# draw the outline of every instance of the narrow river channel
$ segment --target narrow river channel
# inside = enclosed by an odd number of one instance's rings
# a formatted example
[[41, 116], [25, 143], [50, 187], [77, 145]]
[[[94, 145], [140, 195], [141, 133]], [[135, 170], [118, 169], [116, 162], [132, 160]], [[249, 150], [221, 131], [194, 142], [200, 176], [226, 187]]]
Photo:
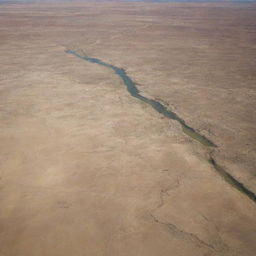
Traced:
[[[175, 113], [158, 101], [148, 98], [140, 94], [140, 92], [137, 87], [135, 82], [129, 77], [124, 69], [115, 66], [111, 64], [105, 62], [99, 59], [80, 55], [77, 51], [71, 50], [66, 50], [66, 53], [71, 54], [79, 58], [88, 62], [95, 63], [111, 69], [122, 79], [123, 83], [126, 87], [127, 91], [129, 92], [131, 96], [136, 98], [141, 101], [149, 105], [159, 113], [168, 118], [179, 122], [182, 127], [183, 132], [187, 135], [191, 137], [199, 142], [203, 145], [207, 147], [216, 147], [216, 145], [204, 136], [197, 132], [191, 127], [186, 124], [186, 122]], [[237, 180], [223, 168], [216, 163], [216, 162], [211, 155], [208, 161], [221, 176], [227, 182], [255, 202], [256, 202], [256, 195]]]

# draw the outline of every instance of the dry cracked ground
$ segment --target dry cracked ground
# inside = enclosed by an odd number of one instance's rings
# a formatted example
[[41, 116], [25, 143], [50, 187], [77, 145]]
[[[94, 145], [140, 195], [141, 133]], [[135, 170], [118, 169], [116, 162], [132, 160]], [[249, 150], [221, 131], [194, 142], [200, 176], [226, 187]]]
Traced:
[[[168, 256], [256, 256], [256, 203], [222, 178], [208, 162], [209, 153], [229, 173], [252, 193], [256, 194], [255, 163], [255, 80], [256, 4], [209, 4], [109, 3], [97, 3], [74, 2], [70, 3], [0, 4], [0, 141], [1, 158], [0, 177], [0, 256], [7, 256]], [[132, 97], [127, 91], [122, 81], [111, 69], [88, 62], [66, 53], [68, 48], [125, 69], [127, 73], [136, 83], [142, 94], [161, 102], [174, 111], [192, 127], [215, 143], [217, 148], [208, 148], [184, 134], [179, 124], [162, 116], [148, 105]]]

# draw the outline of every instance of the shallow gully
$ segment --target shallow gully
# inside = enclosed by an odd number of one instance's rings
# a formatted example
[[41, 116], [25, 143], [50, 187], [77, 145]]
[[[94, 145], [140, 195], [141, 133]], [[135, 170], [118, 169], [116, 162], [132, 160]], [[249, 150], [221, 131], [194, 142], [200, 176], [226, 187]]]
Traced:
[[[129, 77], [124, 69], [105, 62], [99, 59], [81, 55], [77, 51], [73, 50], [66, 50], [66, 53], [71, 54], [85, 61], [101, 65], [107, 68], [112, 69], [115, 73], [117, 75], [122, 79], [123, 83], [126, 87], [126, 88], [130, 95], [143, 102], [149, 105], [160, 114], [170, 119], [177, 121], [181, 126], [184, 133], [189, 136], [203, 145], [207, 147], [218, 147], [214, 143], [191, 127], [180, 117], [176, 113], [172, 111], [160, 102], [153, 99], [148, 98], [140, 94], [140, 92], [136, 85], [136, 83]], [[237, 180], [221, 166], [217, 164], [215, 160], [210, 153], [208, 160], [209, 163], [224, 180], [239, 191], [245, 195], [250, 199], [256, 203], [256, 195]]]

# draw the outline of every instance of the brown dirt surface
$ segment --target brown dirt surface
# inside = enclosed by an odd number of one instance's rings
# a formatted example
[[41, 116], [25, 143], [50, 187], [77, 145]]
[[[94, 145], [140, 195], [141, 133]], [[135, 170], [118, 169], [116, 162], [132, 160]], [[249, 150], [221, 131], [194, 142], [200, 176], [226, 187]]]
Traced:
[[[255, 132], [256, 120], [255, 109], [256, 5], [252, 3], [127, 3], [109, 2], [95, 3], [75, 2], [55, 3], [2, 4], [0, 8], [0, 129], [0, 256], [171, 256], [256, 256], [256, 203], [225, 181], [207, 161], [210, 153], [216, 162], [249, 190], [256, 194], [256, 139]], [[132, 97], [127, 91], [122, 81], [111, 69], [84, 61], [65, 52], [67, 48], [94, 57], [121, 68], [136, 82], [141, 94], [161, 102], [175, 112], [190, 126], [216, 144], [217, 148], [208, 148], [184, 134], [179, 124], [162, 116], [148, 105]]]

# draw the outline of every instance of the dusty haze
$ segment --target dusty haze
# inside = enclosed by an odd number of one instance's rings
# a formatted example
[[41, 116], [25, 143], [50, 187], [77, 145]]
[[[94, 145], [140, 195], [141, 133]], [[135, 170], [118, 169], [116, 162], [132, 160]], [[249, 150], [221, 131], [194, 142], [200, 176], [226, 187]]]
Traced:
[[[57, 3], [2, 4], [0, 8], [0, 122], [1, 156], [0, 179], [0, 256], [63, 256], [67, 255], [114, 256], [195, 256], [254, 256], [256, 252], [256, 210], [255, 201], [224, 179], [209, 162], [209, 156], [213, 157], [216, 163], [254, 195], [256, 191], [255, 106], [256, 5], [228, 3], [123, 3], [111, 2], [97, 3], [81, 2]], [[121, 79], [110, 68], [87, 62], [64, 51], [73, 50], [82, 56], [87, 55], [123, 69], [136, 84], [142, 95], [160, 102], [179, 115], [192, 128], [212, 141], [218, 147], [207, 147], [183, 133], [180, 125], [175, 121], [165, 118], [148, 105], [132, 97], [127, 91]]]

